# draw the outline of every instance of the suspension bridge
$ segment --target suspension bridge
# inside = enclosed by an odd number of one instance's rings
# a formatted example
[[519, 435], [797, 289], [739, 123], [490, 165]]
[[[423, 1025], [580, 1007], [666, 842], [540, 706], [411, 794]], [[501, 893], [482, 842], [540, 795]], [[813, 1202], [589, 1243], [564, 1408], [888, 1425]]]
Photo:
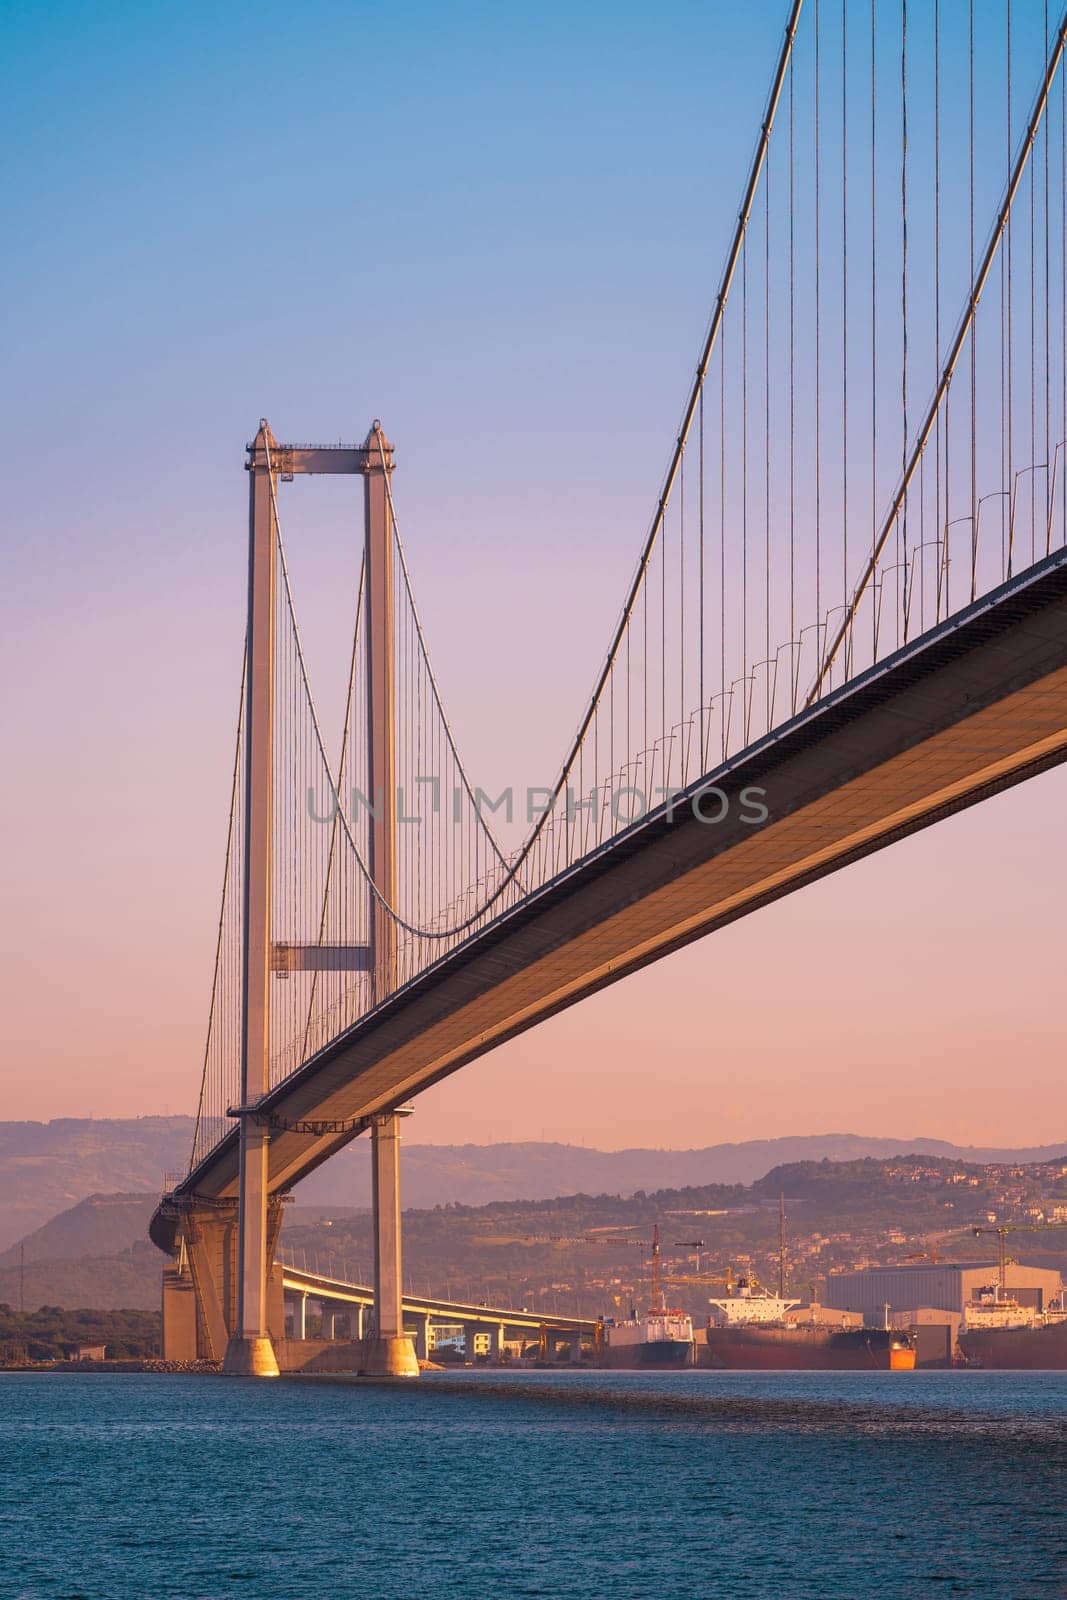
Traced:
[[[163, 1307], [196, 1303], [183, 1338], [231, 1372], [276, 1372], [268, 1292], [285, 1194], [350, 1139], [371, 1132], [376, 1250], [370, 1372], [415, 1371], [402, 1316], [399, 1183], [400, 1114], [412, 1096], [549, 1015], [762, 905], [1061, 761], [1067, 756], [1067, 93], [1063, 68], [1067, 14], [966, 0], [890, 0], [866, 16], [845, 0], [793, 0], [708, 326], [617, 626], [552, 788], [486, 796], [468, 776], [447, 717], [417, 609], [394, 497], [395, 450], [379, 422], [353, 447], [279, 443], [264, 420], [248, 450], [250, 505], [248, 618], [215, 967], [196, 1132], [187, 1172], [168, 1182], [150, 1231], [170, 1257]], [[281, 503], [290, 482], [320, 472], [363, 479], [363, 559], [353, 582], [353, 634], [343, 724], [332, 746], [316, 710], [286, 557]], [[519, 811], [529, 826], [517, 850], [496, 838], [497, 813]]]

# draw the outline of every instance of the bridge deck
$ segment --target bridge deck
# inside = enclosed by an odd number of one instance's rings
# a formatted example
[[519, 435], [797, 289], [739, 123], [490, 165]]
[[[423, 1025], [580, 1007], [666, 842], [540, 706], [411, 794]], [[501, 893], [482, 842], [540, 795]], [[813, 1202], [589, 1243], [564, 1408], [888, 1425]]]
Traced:
[[[596, 1319], [565, 1316], [528, 1310], [449, 1301], [444, 1299], [407, 1294], [402, 1297], [404, 1313], [449, 1322], [509, 1327], [537, 1332], [542, 1325], [554, 1332], [580, 1331], [592, 1334], [596, 1326]], [[372, 1287], [352, 1283], [282, 1264], [282, 1289], [291, 1293], [306, 1292], [311, 1298], [327, 1300], [333, 1304], [373, 1306], [374, 1294]]]
[[[655, 812], [473, 937], [339, 1037], [264, 1099], [264, 1111], [284, 1119], [359, 1119], [399, 1103], [537, 1022], [690, 941], [912, 832], [1067, 758], [1067, 551], [1048, 558], [824, 700], [707, 778], [733, 797], [749, 784], [764, 787], [770, 819], [759, 828], [741, 823], [739, 805], [717, 826], [700, 823], [680, 804], [672, 821]], [[353, 1131], [322, 1137], [279, 1130], [270, 1144], [270, 1189], [287, 1190], [354, 1135]], [[180, 1195], [230, 1199], [238, 1190], [238, 1145], [236, 1127], [183, 1182]], [[152, 1222], [152, 1237], [164, 1250], [174, 1248], [174, 1214], [164, 1201]]]

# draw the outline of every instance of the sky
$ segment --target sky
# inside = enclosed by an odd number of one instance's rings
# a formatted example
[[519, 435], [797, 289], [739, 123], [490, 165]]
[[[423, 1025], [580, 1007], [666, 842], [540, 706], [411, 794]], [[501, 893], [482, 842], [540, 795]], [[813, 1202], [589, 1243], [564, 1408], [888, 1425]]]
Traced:
[[[8, 3], [0, 91], [6, 245], [0, 264], [3, 435], [3, 858], [0, 862], [0, 1029], [6, 1118], [138, 1114], [195, 1107], [211, 973], [245, 602], [246, 444], [265, 415], [280, 439], [361, 439], [377, 415], [397, 447], [396, 505], [434, 665], [468, 769], [487, 787], [556, 768], [602, 657], [656, 495], [725, 251], [781, 28], [780, 7], [682, 4], [456, 5], [67, 3]], [[1067, 1138], [1062, 973], [1065, 772], [1048, 774], [753, 915], [547, 1022], [421, 1097], [410, 1137], [424, 1143], [548, 1137], [589, 1144], [683, 1146], [830, 1129], [1030, 1144]], [[313, 678], [326, 718], [339, 706], [361, 506], [341, 484], [309, 483], [288, 541]]]

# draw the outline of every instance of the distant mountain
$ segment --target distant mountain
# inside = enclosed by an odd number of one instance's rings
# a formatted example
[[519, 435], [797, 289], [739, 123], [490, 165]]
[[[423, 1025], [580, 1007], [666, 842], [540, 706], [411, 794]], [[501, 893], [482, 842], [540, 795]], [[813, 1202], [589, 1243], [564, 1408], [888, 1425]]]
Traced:
[[[428, 1207], [453, 1201], [473, 1205], [512, 1199], [541, 1200], [574, 1193], [623, 1195], [712, 1184], [751, 1184], [779, 1165], [808, 1161], [848, 1161], [913, 1153], [975, 1163], [1044, 1161], [1067, 1154], [1067, 1142], [1019, 1150], [957, 1146], [944, 1141], [922, 1138], [881, 1138], [832, 1133], [719, 1145], [689, 1150], [634, 1149], [605, 1151], [554, 1143], [524, 1143], [454, 1146], [405, 1145], [402, 1172], [402, 1190], [404, 1207]], [[300, 1206], [356, 1207], [369, 1205], [369, 1142], [360, 1138], [309, 1177], [295, 1192]]]
[[124, 1119], [58, 1119], [48, 1122], [0, 1122], [0, 1249], [4, 1249], [74, 1203], [96, 1193], [159, 1193], [164, 1172], [185, 1170], [192, 1145], [194, 1120], [188, 1116]]
[[[979, 1163], [1041, 1161], [1067, 1154], [1067, 1142], [1022, 1150], [964, 1147], [926, 1138], [875, 1138], [835, 1133], [716, 1145], [684, 1151], [646, 1149], [604, 1151], [556, 1143], [530, 1142], [463, 1146], [406, 1145], [401, 1186], [405, 1207], [423, 1208], [453, 1202], [479, 1206], [496, 1200], [541, 1200], [574, 1193], [623, 1195], [712, 1184], [750, 1184], [781, 1164], [828, 1159], [842, 1161], [915, 1153]], [[58, 1234], [46, 1233], [31, 1246], [30, 1236], [58, 1214], [95, 1195], [94, 1206], [69, 1223], [81, 1241], [73, 1253], [111, 1254], [126, 1231], [159, 1194], [164, 1173], [184, 1170], [192, 1143], [193, 1118], [177, 1116], [128, 1119], [63, 1119], [46, 1123], [0, 1122], [0, 1252], [25, 1237], [28, 1251], [43, 1250], [41, 1259], [61, 1257]], [[307, 1179], [295, 1193], [301, 1206], [356, 1208], [370, 1204], [369, 1143], [360, 1138]], [[124, 1202], [133, 1208], [120, 1218]]]

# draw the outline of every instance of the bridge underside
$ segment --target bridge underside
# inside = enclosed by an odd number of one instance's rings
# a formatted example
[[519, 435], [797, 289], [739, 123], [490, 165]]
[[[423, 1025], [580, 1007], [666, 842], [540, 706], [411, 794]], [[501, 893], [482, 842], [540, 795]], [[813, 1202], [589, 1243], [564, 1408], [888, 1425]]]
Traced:
[[[912, 832], [1067, 759], [1067, 558], [1061, 551], [826, 699], [706, 779], [735, 800], [725, 821], [709, 826], [679, 802], [671, 819], [655, 813], [455, 951], [317, 1055], [263, 1102], [263, 1111], [284, 1121], [363, 1118], [402, 1101], [539, 1021], [686, 943]], [[278, 1129], [270, 1140], [271, 1192], [286, 1191], [353, 1136], [356, 1130], [322, 1138]], [[238, 1193], [238, 1146], [236, 1129], [189, 1175], [178, 1198], [225, 1201]], [[749, 785], [765, 789], [769, 821], [747, 826], [735, 797]], [[152, 1237], [162, 1249], [175, 1250], [176, 1211], [165, 1203], [152, 1221]]]

